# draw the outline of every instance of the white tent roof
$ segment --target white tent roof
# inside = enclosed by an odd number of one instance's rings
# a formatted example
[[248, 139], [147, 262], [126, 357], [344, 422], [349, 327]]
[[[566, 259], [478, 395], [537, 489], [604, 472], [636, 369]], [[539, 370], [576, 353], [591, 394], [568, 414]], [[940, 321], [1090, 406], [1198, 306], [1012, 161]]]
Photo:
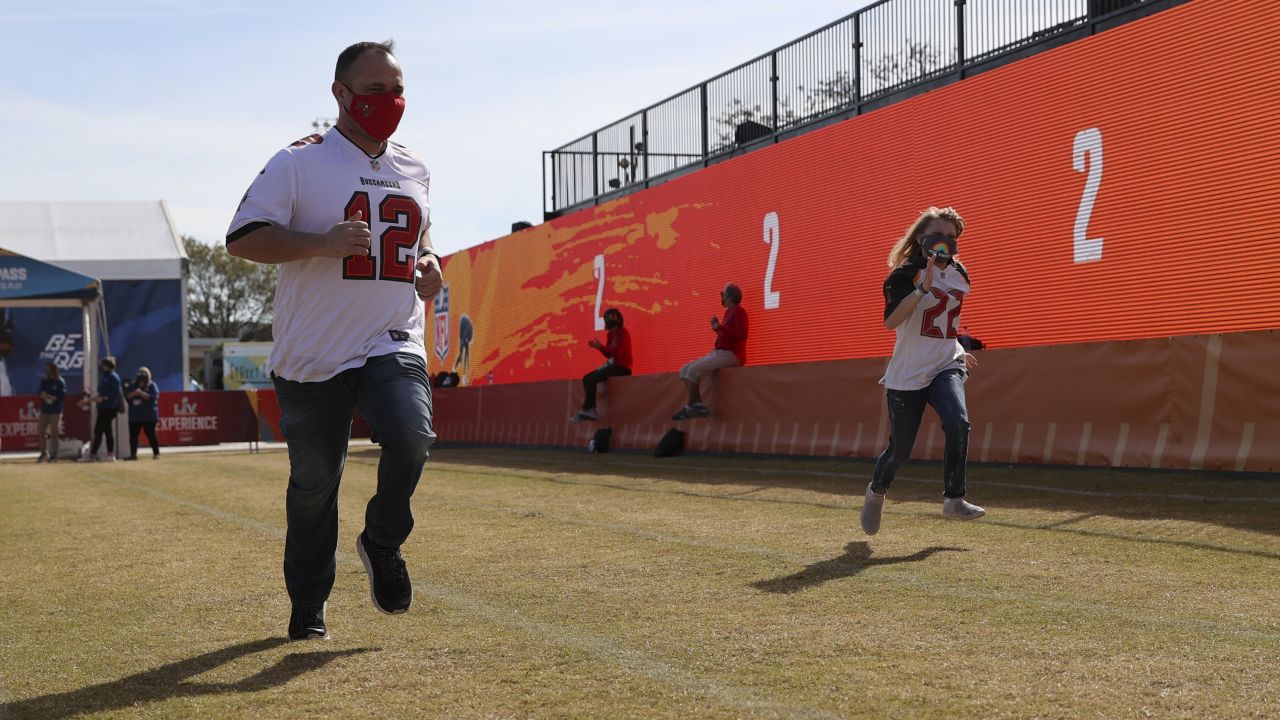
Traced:
[[183, 264], [186, 258], [181, 241], [163, 201], [105, 202], [0, 202], [0, 246], [30, 257], [104, 280], [178, 279], [183, 276]]

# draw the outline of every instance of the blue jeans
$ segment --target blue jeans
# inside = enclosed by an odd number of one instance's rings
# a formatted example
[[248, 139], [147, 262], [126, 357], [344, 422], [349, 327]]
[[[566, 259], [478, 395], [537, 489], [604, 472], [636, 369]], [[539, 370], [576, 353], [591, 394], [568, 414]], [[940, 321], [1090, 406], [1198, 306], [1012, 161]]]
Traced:
[[326, 602], [335, 580], [338, 524], [338, 490], [345, 464], [354, 408], [358, 408], [380, 440], [382, 448], [375, 495], [368, 502], [365, 515], [365, 533], [374, 544], [396, 548], [408, 538], [414, 523], [409, 503], [433, 443], [431, 394], [424, 359], [405, 352], [369, 358], [364, 366], [345, 370], [327, 381], [304, 383], [273, 377], [281, 409], [281, 429], [288, 446], [291, 469], [286, 499], [287, 533], [285, 545], [284, 572], [287, 590], [294, 605], [313, 606]]
[[945, 435], [944, 480], [944, 498], [964, 497], [966, 493], [966, 476], [967, 449], [970, 426], [964, 392], [964, 371], [952, 368], [937, 375], [928, 387], [913, 391], [886, 390], [890, 427], [889, 444], [877, 461], [873, 475], [872, 490], [879, 493], [887, 492], [899, 468], [908, 460], [921, 424], [926, 404], [933, 406], [939, 415]]

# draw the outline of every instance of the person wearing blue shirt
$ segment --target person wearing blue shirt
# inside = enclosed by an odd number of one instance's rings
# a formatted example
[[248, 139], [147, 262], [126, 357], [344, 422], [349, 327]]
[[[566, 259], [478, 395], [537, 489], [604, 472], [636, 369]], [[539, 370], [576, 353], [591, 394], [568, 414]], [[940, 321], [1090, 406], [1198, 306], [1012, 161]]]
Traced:
[[100, 361], [101, 376], [96, 394], [92, 395], [92, 401], [96, 403], [97, 411], [92, 442], [88, 461], [97, 461], [97, 454], [102, 441], [105, 437], [107, 452], [106, 462], [115, 462], [114, 423], [117, 415], [122, 408], [121, 379], [115, 371], [116, 362], [114, 357], [108, 356]]
[[66, 381], [60, 377], [58, 366], [51, 362], [46, 365], [45, 377], [41, 381], [38, 393], [42, 401], [37, 423], [37, 435], [40, 451], [37, 462], [56, 462], [60, 436], [60, 423], [66, 391]]
[[125, 460], [137, 460], [138, 430], [145, 431], [153, 453], [153, 459], [159, 459], [159, 445], [156, 432], [159, 409], [159, 387], [153, 382], [150, 370], [146, 366], [140, 367], [133, 381], [126, 385], [126, 399], [128, 406], [130, 455]]

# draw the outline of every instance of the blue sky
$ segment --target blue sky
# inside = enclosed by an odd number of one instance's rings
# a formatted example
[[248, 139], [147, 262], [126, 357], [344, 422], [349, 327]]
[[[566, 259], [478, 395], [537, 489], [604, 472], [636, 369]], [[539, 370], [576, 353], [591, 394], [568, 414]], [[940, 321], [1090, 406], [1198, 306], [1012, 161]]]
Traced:
[[336, 53], [353, 41], [395, 38], [406, 81], [407, 112], [395, 139], [423, 154], [432, 170], [433, 240], [447, 253], [499, 237], [517, 220], [541, 221], [541, 154], [854, 11], [868, 1], [790, 0], [784, 3], [753, 0], [654, 0], [640, 3], [578, 0], [382, 3], [114, 0], [37, 3], [0, 0], [0, 58], [6, 71], [0, 75], [0, 201], [165, 199], [180, 233], [219, 243], [243, 191], [273, 151], [310, 132], [314, 119], [337, 115], [329, 89]]

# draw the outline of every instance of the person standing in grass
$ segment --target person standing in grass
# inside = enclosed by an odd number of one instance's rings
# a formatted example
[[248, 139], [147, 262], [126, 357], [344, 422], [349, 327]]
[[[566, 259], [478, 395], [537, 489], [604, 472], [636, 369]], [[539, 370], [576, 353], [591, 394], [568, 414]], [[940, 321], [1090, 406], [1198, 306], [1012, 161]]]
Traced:
[[119, 376], [116, 372], [116, 362], [114, 357], [109, 356], [102, 358], [99, 364], [101, 375], [96, 393], [89, 398], [96, 406], [97, 415], [94, 424], [92, 441], [88, 457], [83, 461], [98, 461], [97, 454], [104, 438], [107, 451], [106, 462], [115, 462], [115, 447], [114, 428], [117, 414], [121, 411], [122, 384]]
[[742, 306], [742, 292], [736, 284], [730, 283], [725, 285], [720, 294], [721, 305], [725, 308], [723, 320], [712, 315], [710, 322], [711, 329], [717, 336], [711, 353], [687, 363], [681, 369], [679, 375], [686, 388], [687, 403], [671, 417], [674, 421], [711, 416], [711, 410], [701, 401], [700, 388], [701, 379], [721, 368], [746, 366], [746, 347], [748, 335], [748, 315]]
[[896, 333], [894, 349], [883, 379], [890, 423], [888, 446], [879, 457], [866, 491], [859, 522], [867, 535], [878, 533], [885, 497], [899, 468], [908, 460], [927, 405], [934, 406], [945, 434], [943, 516], [969, 521], [983, 516], [986, 510], [965, 500], [967, 449], [970, 426], [963, 384], [977, 360], [960, 346], [957, 329], [962, 305], [970, 290], [969, 273], [956, 256], [957, 240], [966, 226], [958, 212], [951, 208], [930, 207], [922, 213], [892, 249], [887, 260], [891, 271], [884, 284], [884, 325]]
[[65, 380], [61, 377], [56, 363], [46, 363], [45, 377], [41, 381], [39, 388], [39, 396], [42, 400], [37, 423], [37, 434], [40, 450], [37, 462], [57, 462], [60, 434], [60, 424], [67, 388]]
[[130, 454], [126, 459], [137, 461], [138, 431], [146, 432], [153, 454], [153, 459], [158, 459], [160, 452], [156, 430], [159, 412], [159, 390], [152, 378], [151, 371], [145, 366], [139, 368], [132, 383], [127, 385], [126, 400], [128, 404], [129, 436]]
[[292, 605], [288, 635], [293, 640], [329, 638], [324, 609], [336, 578], [339, 486], [345, 462], [354, 408], [369, 422], [381, 445], [376, 492], [365, 507], [364, 526], [354, 544], [368, 576], [373, 606], [385, 614], [404, 614], [411, 605], [414, 590], [400, 549], [415, 525], [410, 503], [435, 438], [424, 342], [424, 302], [430, 302], [442, 285], [441, 268], [430, 239], [429, 172], [421, 157], [391, 140], [405, 109], [403, 76], [390, 41], [354, 43], [339, 54], [330, 91], [338, 106], [338, 123], [324, 134], [309, 136], [276, 153], [248, 189], [229, 228], [226, 243], [230, 255], [279, 266], [274, 306], [274, 347], [268, 363], [282, 411], [281, 428], [289, 449], [290, 475], [286, 498], [285, 583]]
[[630, 332], [625, 328], [621, 312], [615, 308], [608, 308], [602, 316], [607, 333], [605, 344], [593, 337], [587, 344], [598, 351], [607, 359], [604, 364], [583, 376], [584, 400], [581, 411], [570, 417], [571, 423], [598, 419], [596, 404], [597, 385], [611, 377], [632, 375], [632, 346]]

